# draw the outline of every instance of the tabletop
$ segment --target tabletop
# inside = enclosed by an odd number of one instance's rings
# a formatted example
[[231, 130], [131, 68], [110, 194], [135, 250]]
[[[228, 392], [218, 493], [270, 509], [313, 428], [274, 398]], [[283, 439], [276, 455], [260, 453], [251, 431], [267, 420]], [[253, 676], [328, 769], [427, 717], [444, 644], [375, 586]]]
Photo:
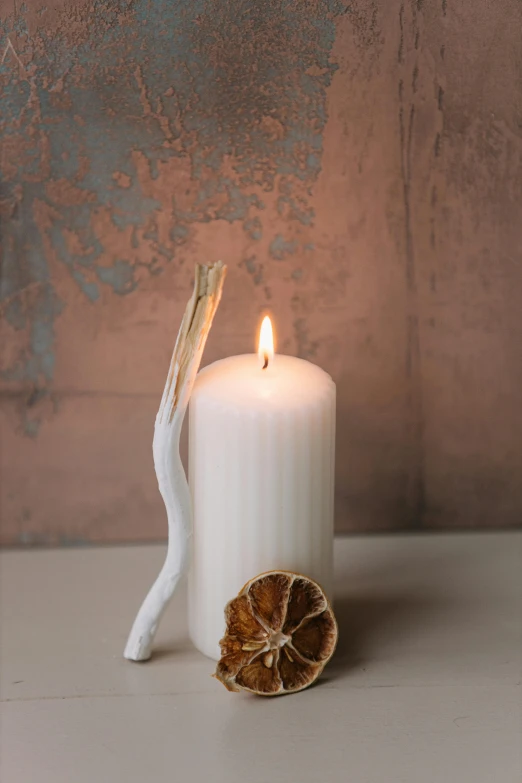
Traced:
[[215, 664], [194, 650], [187, 637], [184, 588], [176, 595], [160, 627], [152, 660], [138, 664], [123, 660], [122, 652], [133, 617], [165, 554], [164, 545], [3, 552], [0, 556], [1, 646], [0, 669], [1, 720], [0, 733], [0, 779], [6, 783], [120, 783], [176, 781], [226, 783], [518, 783], [522, 780], [522, 534], [428, 534], [338, 538], [335, 550], [335, 609], [340, 629], [338, 652], [316, 685], [301, 693], [270, 699], [228, 692], [211, 676]]

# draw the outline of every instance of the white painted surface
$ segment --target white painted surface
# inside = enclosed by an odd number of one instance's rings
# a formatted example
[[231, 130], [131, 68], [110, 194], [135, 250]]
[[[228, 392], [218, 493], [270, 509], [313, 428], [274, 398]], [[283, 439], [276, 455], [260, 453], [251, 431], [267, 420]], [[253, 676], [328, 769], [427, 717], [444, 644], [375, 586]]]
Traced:
[[183, 781], [225, 783], [515, 783], [522, 781], [521, 677], [522, 673], [522, 535], [507, 534], [399, 536], [336, 540], [336, 609], [340, 625], [340, 652], [317, 686], [297, 695], [268, 700], [228, 692], [209, 676], [214, 666], [187, 642], [184, 589], [176, 593], [156, 637], [157, 651], [149, 663], [137, 665], [120, 657], [134, 607], [162, 563], [164, 546], [4, 553], [0, 554], [0, 684], [2, 719], [0, 730], [0, 781], [8, 783], [94, 783]]
[[335, 385], [329, 375], [312, 363], [291, 356], [276, 355], [265, 370], [256, 354], [229, 357], [206, 367], [197, 377], [190, 403], [189, 481], [191, 489], [194, 520], [194, 542], [189, 582], [189, 626], [191, 638], [200, 651], [213, 658], [220, 658], [219, 642], [224, 632], [223, 607], [251, 578], [263, 572], [277, 569], [295, 571], [313, 578], [331, 595], [333, 546], [333, 509], [335, 422]]

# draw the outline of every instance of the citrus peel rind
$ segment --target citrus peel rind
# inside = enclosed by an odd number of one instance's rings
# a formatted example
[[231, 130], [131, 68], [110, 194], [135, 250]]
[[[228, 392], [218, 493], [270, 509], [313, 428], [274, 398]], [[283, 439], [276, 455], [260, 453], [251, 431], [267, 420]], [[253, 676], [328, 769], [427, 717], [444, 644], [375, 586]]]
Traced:
[[330, 603], [319, 585], [307, 577], [289, 571], [272, 571], [261, 574], [248, 582], [236, 597], [225, 606], [226, 633], [220, 643], [221, 657], [214, 676], [230, 691], [246, 691], [259, 695], [279, 695], [300, 691], [312, 684], [319, 676], [332, 656], [337, 642], [338, 628]]

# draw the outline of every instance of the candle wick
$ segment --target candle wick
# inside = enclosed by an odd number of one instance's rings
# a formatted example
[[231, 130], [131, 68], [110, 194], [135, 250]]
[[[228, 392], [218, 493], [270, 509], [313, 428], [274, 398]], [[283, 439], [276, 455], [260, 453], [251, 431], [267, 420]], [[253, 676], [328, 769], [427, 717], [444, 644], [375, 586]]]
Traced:
[[264, 355], [264, 364], [262, 368], [263, 370], [267, 368], [269, 360], [268, 354], [266, 352]]

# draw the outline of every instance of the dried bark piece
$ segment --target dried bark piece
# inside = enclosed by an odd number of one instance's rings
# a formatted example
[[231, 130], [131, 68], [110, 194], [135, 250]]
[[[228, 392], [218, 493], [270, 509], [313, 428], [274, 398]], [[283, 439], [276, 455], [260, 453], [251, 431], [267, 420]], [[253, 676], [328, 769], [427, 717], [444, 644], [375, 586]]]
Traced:
[[337, 642], [338, 630], [332, 609], [320, 586], [311, 579], [292, 572], [272, 571], [260, 575], [249, 581], [240, 592], [225, 608], [226, 632], [220, 643], [222, 655], [214, 675], [230, 691], [244, 690], [260, 695], [280, 695], [305, 689], [316, 680], [333, 654]]

